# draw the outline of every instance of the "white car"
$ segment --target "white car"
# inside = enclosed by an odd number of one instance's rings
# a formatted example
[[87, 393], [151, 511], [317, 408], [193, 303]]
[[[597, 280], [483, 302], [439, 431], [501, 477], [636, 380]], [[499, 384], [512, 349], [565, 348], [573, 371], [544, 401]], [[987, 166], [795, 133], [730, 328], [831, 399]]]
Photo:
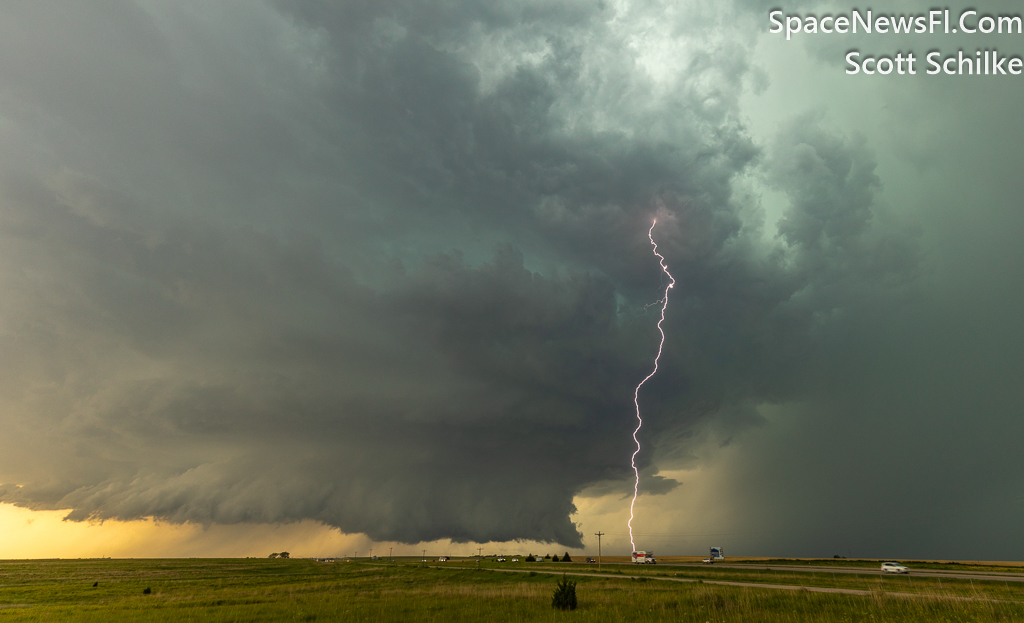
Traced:
[[506, 562], [506, 560], [504, 557], [500, 557], [495, 560], [498, 562]]
[[517, 558], [513, 558], [512, 557], [511, 562], [519, 562], [519, 559]]
[[909, 570], [904, 566], [898, 563], [894, 562], [885, 562], [881, 564], [881, 571], [884, 573], [909, 574]]

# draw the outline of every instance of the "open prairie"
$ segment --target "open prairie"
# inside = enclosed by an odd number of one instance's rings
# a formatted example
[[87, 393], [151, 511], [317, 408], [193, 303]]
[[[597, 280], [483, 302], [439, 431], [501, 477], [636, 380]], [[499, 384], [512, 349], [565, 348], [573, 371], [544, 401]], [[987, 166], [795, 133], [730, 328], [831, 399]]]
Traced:
[[[889, 577], [751, 568], [603, 565], [601, 573], [586, 563], [500, 563], [490, 560], [463, 559], [440, 563], [415, 560], [318, 562], [310, 560], [224, 559], [152, 559], [140, 560], [0, 561], [0, 621], [423, 621], [742, 621], [746, 622], [861, 621], [1024, 621], [1024, 583], [998, 579], [959, 579], [948, 577]], [[577, 582], [578, 609], [570, 613], [551, 608], [552, 590], [563, 573]]]

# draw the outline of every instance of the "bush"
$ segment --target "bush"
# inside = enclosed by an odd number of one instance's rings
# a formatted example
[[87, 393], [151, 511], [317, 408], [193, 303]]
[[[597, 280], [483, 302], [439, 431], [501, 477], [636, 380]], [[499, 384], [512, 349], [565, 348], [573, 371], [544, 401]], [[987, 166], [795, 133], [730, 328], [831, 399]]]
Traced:
[[526, 563], [527, 562], [535, 562], [536, 560], [536, 558], [531, 554], [525, 558]]
[[565, 552], [565, 553], [561, 560], [563, 562], [572, 562], [572, 560], [568, 552]]
[[551, 562], [559, 562], [560, 560], [557, 554], [554, 554], [551, 559]]
[[552, 607], [563, 610], [573, 610], [577, 608], [576, 582], [567, 580], [563, 573], [563, 577], [557, 584], [553, 596], [552, 603]]

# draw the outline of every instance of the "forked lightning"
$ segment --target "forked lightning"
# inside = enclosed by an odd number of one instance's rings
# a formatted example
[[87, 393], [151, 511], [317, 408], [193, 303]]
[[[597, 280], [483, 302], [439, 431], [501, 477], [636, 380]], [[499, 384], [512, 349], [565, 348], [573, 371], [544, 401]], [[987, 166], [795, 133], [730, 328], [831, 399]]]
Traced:
[[630, 507], [630, 518], [628, 523], [631, 545], [635, 552], [636, 548], [632, 530], [632, 522], [634, 518], [634, 507], [638, 493], [639, 474], [635, 459], [641, 448], [637, 435], [643, 424], [640, 412], [638, 395], [641, 387], [658, 372], [658, 365], [662, 352], [665, 340], [665, 335], [661, 325], [665, 319], [669, 290], [674, 287], [675, 281], [668, 269], [665, 259], [658, 251], [658, 246], [653, 238], [653, 230], [657, 222], [655, 218], [649, 231], [649, 238], [653, 248], [653, 252], [658, 258], [662, 270], [669, 279], [662, 298], [653, 304], [661, 303], [661, 314], [657, 326], [661, 337], [657, 354], [654, 361], [654, 369], [637, 386], [634, 393], [634, 399], [638, 424], [633, 433], [633, 439], [637, 446], [631, 457], [631, 464], [635, 475], [634, 494]]

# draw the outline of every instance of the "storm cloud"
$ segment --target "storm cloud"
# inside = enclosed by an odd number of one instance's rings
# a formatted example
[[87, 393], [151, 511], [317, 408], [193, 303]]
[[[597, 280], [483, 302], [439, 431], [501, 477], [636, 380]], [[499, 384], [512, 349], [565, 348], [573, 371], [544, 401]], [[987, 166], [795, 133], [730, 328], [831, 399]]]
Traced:
[[[835, 127], [821, 110], [790, 114], [767, 138], [754, 136], [742, 115], [742, 94], [765, 87], [754, 58], [760, 17], [740, 7], [711, 11], [673, 3], [391, 2], [164, 3], [111, 1], [86, 5], [42, 2], [7, 6], [0, 32], [0, 218], [0, 484], [0, 501], [35, 509], [69, 509], [69, 520], [144, 518], [203, 524], [272, 523], [312, 520], [379, 541], [542, 541], [580, 547], [573, 498], [631, 489], [632, 390], [652, 364], [660, 274], [646, 237], [650, 222], [675, 277], [662, 370], [644, 389], [644, 492], [664, 496], [680, 486], [657, 472], [699, 464], [699, 431], [713, 429], [725, 440], [764, 428], [758, 404], [799, 404], [873, 385], [828, 377], [822, 362], [866, 361], [848, 342], [851, 335], [885, 335], [873, 322], [907, 313], [933, 266], [915, 219], [879, 219], [883, 186], [876, 149], [862, 132]], [[786, 199], [777, 223], [766, 217], [761, 191]]]

